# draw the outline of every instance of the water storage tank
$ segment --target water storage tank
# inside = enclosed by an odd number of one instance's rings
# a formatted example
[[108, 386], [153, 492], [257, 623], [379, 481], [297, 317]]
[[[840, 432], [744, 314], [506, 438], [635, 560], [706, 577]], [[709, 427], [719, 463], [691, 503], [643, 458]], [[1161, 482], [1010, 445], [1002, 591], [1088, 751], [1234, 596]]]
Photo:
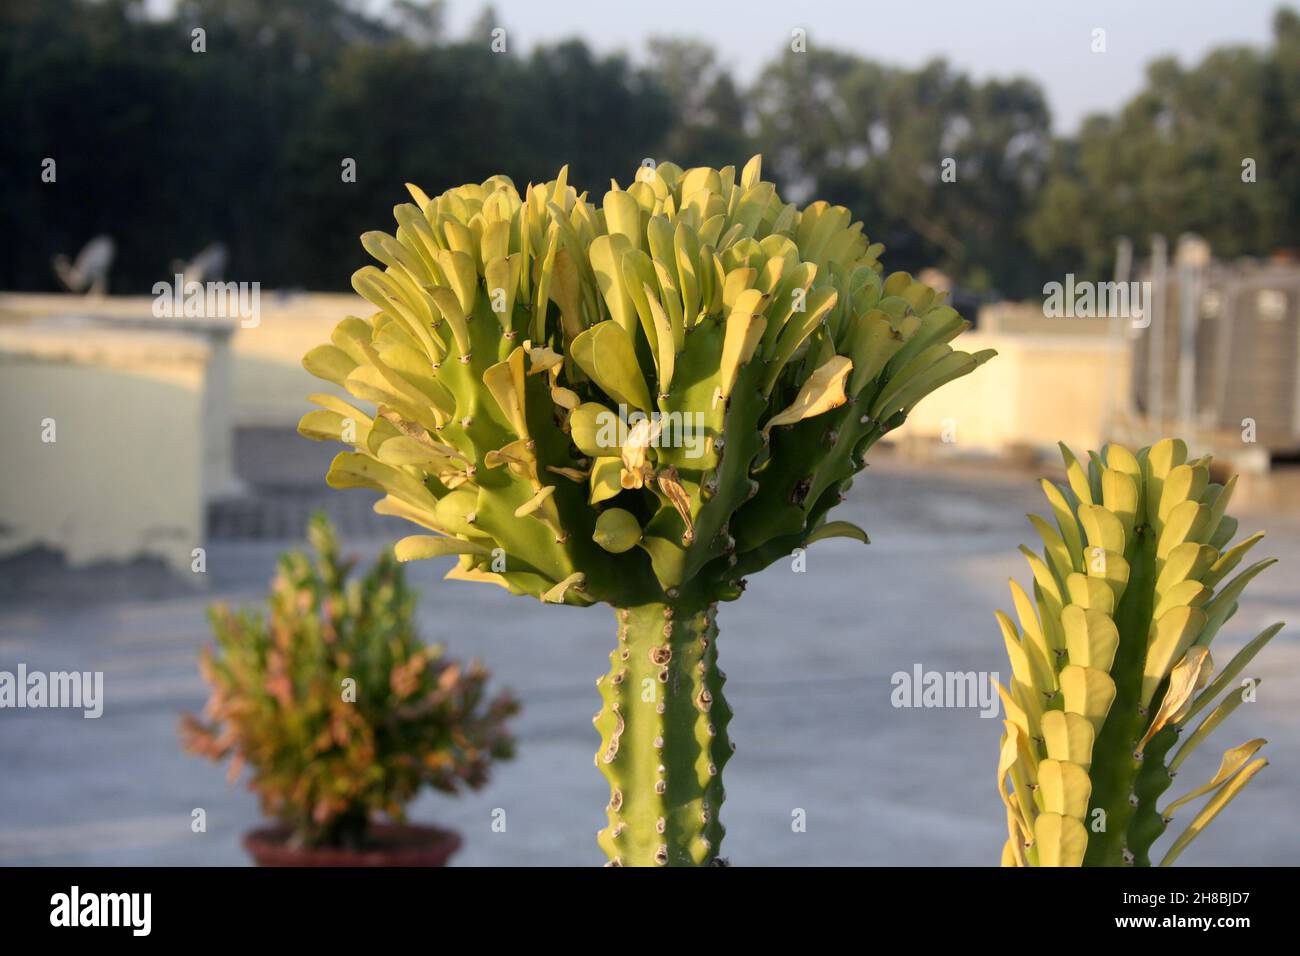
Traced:
[[[1175, 422], [1186, 412], [1184, 390], [1191, 386], [1190, 406], [1196, 425], [1224, 431], [1241, 431], [1243, 419], [1254, 420], [1258, 444], [1275, 453], [1300, 451], [1300, 263], [1243, 261], [1211, 264], [1195, 269], [1180, 268], [1177, 262], [1169, 264], [1161, 283], [1159, 267], [1146, 270], [1142, 278], [1153, 283], [1152, 327], [1133, 331], [1133, 400], [1139, 413]], [[1183, 342], [1184, 329], [1190, 329], [1190, 341]]]

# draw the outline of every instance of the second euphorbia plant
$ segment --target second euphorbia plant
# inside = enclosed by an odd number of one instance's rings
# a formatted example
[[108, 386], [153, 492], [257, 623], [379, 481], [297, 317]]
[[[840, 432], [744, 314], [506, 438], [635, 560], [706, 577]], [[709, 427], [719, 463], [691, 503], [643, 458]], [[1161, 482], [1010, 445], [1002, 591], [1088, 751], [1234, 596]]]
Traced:
[[604, 703], [595, 721], [602, 740], [595, 760], [612, 787], [600, 844], [614, 865], [699, 865], [720, 859], [722, 769], [732, 750], [716, 644], [718, 603], [739, 597], [747, 574], [826, 536], [867, 537], [848, 523], [826, 521], [875, 441], [900, 424], [920, 398], [992, 356], [954, 351], [948, 343], [969, 325], [935, 291], [902, 272], [882, 278], [878, 253], [846, 209], [818, 201], [802, 209], [782, 201], [754, 158], [743, 170], [644, 165], [626, 191], [615, 184], [597, 204], [559, 177], [520, 193], [503, 175], [430, 197], [409, 186], [414, 202], [396, 206], [397, 234], [366, 233], [362, 244], [381, 263], [356, 272], [353, 287], [376, 308], [370, 317], [349, 317], [303, 363], [375, 411], [331, 395], [312, 396], [320, 407], [299, 424], [302, 434], [353, 446], [335, 458], [327, 478], [335, 487], [368, 487], [385, 493], [375, 510], [407, 519], [427, 532], [397, 542], [399, 559], [457, 555], [450, 578], [490, 582], [543, 601], [613, 606], [618, 630], [609, 670], [598, 682]]
[[[1045, 545], [1041, 555], [1022, 546], [1033, 573], [1032, 595], [1012, 580], [1012, 594], [1019, 625], [1000, 611], [997, 616], [1012, 668], [1009, 688], [1001, 689], [1007, 715], [998, 768], [999, 791], [1006, 806], [1009, 833], [1001, 859], [1006, 866], [1150, 866], [1152, 850], [1181, 806], [1205, 797], [1204, 806], [1164, 855], [1160, 865], [1169, 865], [1268, 762], [1257, 754], [1266, 741], [1257, 737], [1227, 751], [1210, 781], [1160, 806], [1182, 763], [1253, 691], [1254, 680], [1235, 683], [1259, 650], [1283, 628], [1280, 622], [1264, 630], [1216, 671], [1210, 645], [1234, 613], [1246, 586], [1275, 560], [1260, 560], [1233, 574], [1263, 534], [1251, 535], [1232, 545], [1239, 524], [1227, 511], [1237, 479], [1213, 483], [1209, 456], [1189, 460], [1185, 442], [1166, 438], [1135, 454], [1117, 443], [1089, 455], [1087, 469], [1063, 446], [1067, 484], [1042, 483], [1056, 524], [1030, 516]], [[1185, 739], [1181, 734], [1205, 708], [1211, 708]]]

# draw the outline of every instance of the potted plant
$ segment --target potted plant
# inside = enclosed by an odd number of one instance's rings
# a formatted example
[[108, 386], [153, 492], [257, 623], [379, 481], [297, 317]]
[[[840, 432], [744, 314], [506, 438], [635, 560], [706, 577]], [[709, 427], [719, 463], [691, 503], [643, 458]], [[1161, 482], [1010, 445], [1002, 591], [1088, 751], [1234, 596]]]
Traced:
[[354, 562], [341, 560], [334, 532], [323, 515], [311, 520], [308, 533], [316, 559], [298, 551], [281, 555], [266, 615], [216, 606], [210, 612], [217, 648], [201, 651], [200, 670], [213, 691], [201, 718], [187, 713], [181, 721], [186, 748], [216, 761], [231, 757], [231, 780], [247, 765], [264, 813], [279, 823], [247, 833], [243, 844], [260, 866], [441, 866], [460, 845], [460, 836], [447, 830], [405, 823], [402, 810], [424, 785], [450, 794], [485, 784], [492, 761], [512, 757], [513, 743], [505, 722], [519, 707], [508, 693], [487, 697], [488, 672], [476, 661], [465, 667], [419, 641], [412, 623], [416, 597], [405, 585], [402, 569], [387, 550], [360, 580], [348, 581]]
[[345, 443], [326, 476], [332, 487], [369, 487], [386, 495], [374, 508], [426, 530], [396, 543], [398, 560], [455, 555], [451, 578], [492, 583], [546, 602], [613, 606], [618, 629], [608, 673], [596, 681], [604, 703], [595, 721], [601, 740], [595, 763], [609, 780], [608, 825], [597, 838], [612, 865], [695, 865], [721, 863], [722, 769], [732, 752], [716, 642], [718, 603], [739, 598], [747, 575], [825, 537], [867, 535], [846, 521], [827, 521], [874, 442], [898, 426], [921, 398], [986, 361], [993, 351], [968, 354], [948, 344], [970, 325], [935, 291], [903, 271], [883, 276], [879, 253], [847, 209], [818, 201], [802, 209], [781, 200], [755, 156], [742, 171], [645, 163], [625, 191], [615, 183], [598, 205], [567, 183], [567, 171], [520, 194], [504, 175], [430, 196], [410, 185], [413, 202], [396, 206], [397, 234], [365, 233], [362, 246], [381, 263], [358, 270], [352, 285], [376, 310], [368, 317], [349, 317], [303, 359], [306, 370], [345, 389], [362, 407], [331, 393], [316, 395], [298, 430], [307, 437]]

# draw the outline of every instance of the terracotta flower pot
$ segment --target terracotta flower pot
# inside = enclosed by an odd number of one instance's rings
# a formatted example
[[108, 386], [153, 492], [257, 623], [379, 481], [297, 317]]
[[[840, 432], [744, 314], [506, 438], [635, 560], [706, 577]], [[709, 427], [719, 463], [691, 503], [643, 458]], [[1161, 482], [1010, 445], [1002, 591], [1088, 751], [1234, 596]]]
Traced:
[[458, 834], [431, 826], [387, 824], [370, 824], [365, 845], [356, 849], [341, 847], [294, 847], [289, 844], [290, 829], [282, 825], [255, 829], [246, 833], [241, 843], [260, 867], [443, 867], [451, 855], [459, 849], [462, 841]]

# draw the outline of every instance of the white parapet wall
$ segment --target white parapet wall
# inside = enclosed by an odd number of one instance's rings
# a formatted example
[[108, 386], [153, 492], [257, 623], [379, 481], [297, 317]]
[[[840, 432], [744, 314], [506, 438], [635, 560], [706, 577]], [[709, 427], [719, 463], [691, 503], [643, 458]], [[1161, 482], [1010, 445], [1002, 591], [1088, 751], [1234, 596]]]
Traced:
[[0, 490], [0, 556], [42, 545], [62, 552], [71, 566], [155, 556], [182, 573], [190, 573], [194, 548], [203, 546], [205, 469], [204, 420], [211, 348], [202, 338], [187, 334], [104, 328], [87, 322], [51, 321], [0, 326], [0, 445], [4, 450], [4, 472]]
[[[327, 342], [335, 325], [348, 315], [369, 316], [375, 308], [354, 294], [264, 292], [259, 295], [259, 314], [255, 325], [234, 322], [229, 345], [229, 367], [223, 370], [224, 355], [215, 357], [214, 379], [227, 374], [231, 385], [229, 404], [222, 412], [234, 427], [254, 426], [291, 427], [312, 407], [305, 397], [312, 392], [328, 391], [343, 395], [341, 390], [312, 376], [301, 367], [302, 356], [314, 346]], [[74, 315], [136, 324], [152, 315], [154, 300], [152, 296], [117, 296], [97, 298], [59, 294], [0, 293], [0, 323]], [[198, 331], [216, 329], [217, 323], [180, 317], [162, 322], [169, 329], [182, 329], [189, 323]], [[220, 496], [228, 482], [213, 476], [213, 491]]]
[[1126, 341], [1096, 335], [1032, 334], [971, 331], [954, 342], [955, 347], [972, 352], [988, 348], [997, 349], [998, 355], [969, 375], [948, 384], [920, 402], [907, 421], [891, 438], [902, 441], [920, 439], [950, 442], [957, 450], [999, 454], [1026, 449], [1047, 450], [1062, 440], [1078, 451], [1099, 448], [1108, 438], [1108, 419], [1124, 410], [1129, 380], [1129, 350]]
[[[919, 441], [954, 439], [955, 450], [997, 454], [1029, 448], [1050, 449], [1059, 439], [1081, 448], [1097, 448], [1107, 437], [1108, 422], [1128, 408], [1130, 344], [1126, 335], [1114, 335], [1107, 319], [1045, 319], [1040, 304], [999, 303], [981, 310], [979, 328], [963, 335], [954, 345], [969, 351], [994, 347], [1000, 354], [973, 374], [949, 384], [921, 402], [905, 425], [890, 438]], [[311, 347], [328, 341], [335, 324], [348, 315], [369, 316], [374, 308], [354, 294], [289, 293], [267, 292], [261, 295], [259, 320], [254, 327], [237, 326], [230, 341], [230, 368], [223, 373], [218, 360], [216, 372], [230, 376], [233, 394], [227, 419], [235, 426], [292, 427], [311, 406], [305, 397], [313, 391], [343, 392], [305, 372], [300, 359]], [[62, 295], [0, 294], [0, 320], [74, 313], [120, 319], [149, 314], [153, 301], [149, 296], [90, 298]], [[171, 328], [184, 328], [185, 318], [169, 322]]]
[[306, 396], [319, 391], [346, 396], [346, 392], [307, 373], [301, 363], [303, 355], [315, 346], [328, 343], [334, 327], [348, 315], [367, 317], [375, 312], [374, 307], [356, 295], [306, 293], [290, 295], [268, 293], [262, 297], [261, 320], [256, 328], [238, 328], [233, 341], [235, 420], [238, 426], [293, 427], [312, 407]]

